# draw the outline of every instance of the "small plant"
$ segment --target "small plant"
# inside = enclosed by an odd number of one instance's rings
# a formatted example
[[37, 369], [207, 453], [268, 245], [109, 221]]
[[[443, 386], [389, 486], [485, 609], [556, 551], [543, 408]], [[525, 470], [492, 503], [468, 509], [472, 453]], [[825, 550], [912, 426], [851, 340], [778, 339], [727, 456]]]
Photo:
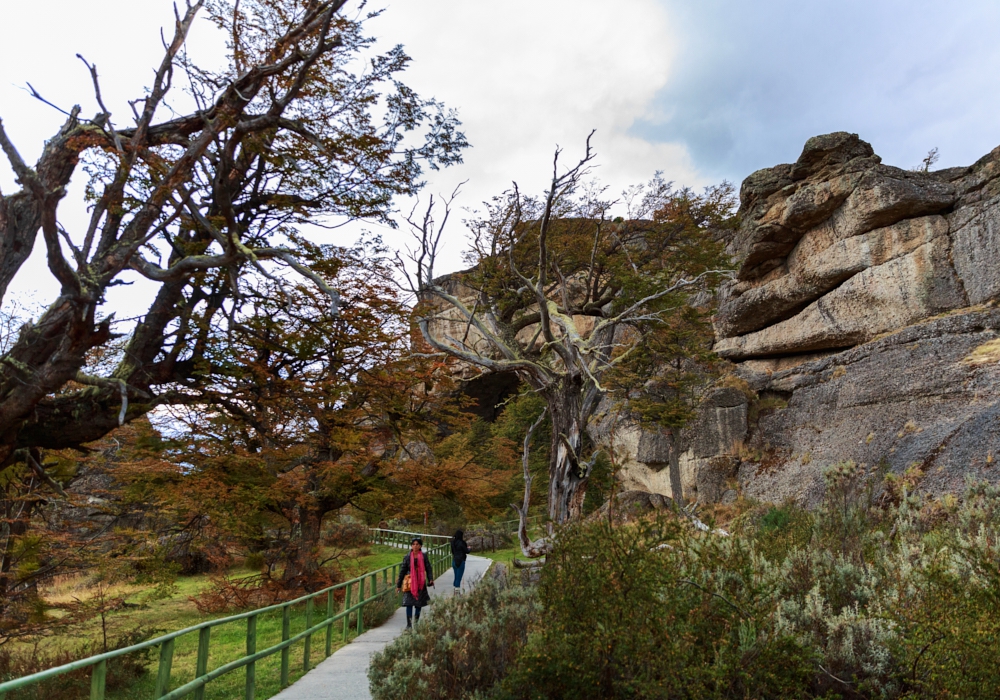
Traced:
[[506, 576], [491, 575], [482, 580], [470, 594], [435, 603], [433, 613], [372, 658], [369, 670], [370, 688], [374, 700], [411, 700], [416, 697], [426, 700], [471, 698], [490, 691], [505, 677], [518, 654], [527, 642], [529, 628], [540, 613], [536, 590], [508, 584]]
[[764, 396], [750, 403], [748, 411], [748, 421], [753, 424], [765, 416], [787, 407], [788, 403], [787, 399], [777, 396]]
[[764, 530], [779, 530], [787, 526], [791, 520], [791, 514], [789, 508], [772, 506], [764, 515], [761, 519], [761, 528]]

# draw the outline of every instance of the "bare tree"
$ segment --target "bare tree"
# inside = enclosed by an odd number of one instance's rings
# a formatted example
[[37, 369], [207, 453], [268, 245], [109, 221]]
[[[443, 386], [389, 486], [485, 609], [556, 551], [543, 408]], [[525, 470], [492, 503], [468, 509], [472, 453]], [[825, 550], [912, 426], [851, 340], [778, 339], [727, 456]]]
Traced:
[[[323, 251], [298, 232], [303, 224], [331, 227], [357, 217], [387, 221], [393, 197], [417, 192], [422, 167], [456, 163], [466, 143], [454, 117], [398, 81], [409, 59], [400, 46], [367, 60], [373, 41], [362, 32], [366, 17], [348, 18], [342, 12], [347, 0], [188, 0], [175, 24], [149, 88], [133, 101], [126, 127], [104, 106], [97, 68], [82, 59], [101, 111], [83, 120], [79, 106], [64, 111], [66, 119], [33, 167], [27, 164], [0, 122], [0, 145], [22, 189], [0, 197], [0, 302], [41, 231], [50, 271], [62, 290], [35, 321], [24, 324], [0, 356], [0, 471], [25, 462], [32, 450], [78, 447], [161, 404], [189, 402], [203, 379], [220, 369], [205, 352], [210, 334], [224, 333], [240, 318], [239, 278], [254, 274], [280, 282], [285, 269], [306, 276], [328, 295], [331, 313], [337, 313], [338, 295], [313, 268]], [[111, 353], [118, 326], [104, 307], [106, 293], [132, 271], [158, 285], [147, 311]], [[208, 17], [229, 35], [229, 62], [218, 72], [193, 64], [184, 48], [197, 13], [207, 8]], [[79, 231], [64, 227], [59, 208], [82, 161], [88, 176], [89, 223]], [[194, 101], [189, 114], [171, 112], [176, 106]]]
[[[645, 352], [649, 336], [668, 328], [691, 309], [691, 296], [727, 273], [716, 226], [725, 226], [733, 207], [732, 187], [724, 185], [699, 196], [686, 189], [677, 190], [657, 176], [650, 184], [626, 191], [627, 218], [608, 220], [611, 202], [603, 199], [603, 190], [585, 183], [594, 154], [588, 137], [585, 155], [569, 169], [560, 168], [560, 150], [556, 150], [549, 188], [540, 199], [526, 197], [515, 187], [489, 204], [485, 218], [472, 222], [473, 243], [469, 258], [473, 269], [437, 279], [434, 268], [455, 194], [436, 210], [433, 198], [423, 218], [409, 217], [417, 243], [405, 263], [410, 286], [421, 300], [415, 320], [429, 348], [485, 372], [513, 372], [544, 399], [552, 426], [549, 469], [548, 508], [551, 520], [560, 524], [580, 515], [596, 452], [586, 435], [589, 422], [609, 388], [605, 383]], [[519, 508], [523, 526], [527, 503]]]

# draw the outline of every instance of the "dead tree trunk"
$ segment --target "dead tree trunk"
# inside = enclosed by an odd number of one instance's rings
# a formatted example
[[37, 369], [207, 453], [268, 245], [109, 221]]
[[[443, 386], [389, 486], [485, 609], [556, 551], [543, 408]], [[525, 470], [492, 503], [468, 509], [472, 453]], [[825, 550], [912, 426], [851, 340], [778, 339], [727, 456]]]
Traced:
[[522, 460], [525, 487], [522, 505], [511, 504], [511, 507], [519, 514], [518, 539], [523, 555], [529, 558], [537, 558], [543, 556], [551, 549], [550, 542], [545, 538], [532, 542], [528, 536], [527, 523], [533, 477], [530, 472], [529, 464], [530, 448], [530, 441], [535, 431], [545, 418], [547, 408], [543, 411], [529, 429], [525, 437], [523, 445]]

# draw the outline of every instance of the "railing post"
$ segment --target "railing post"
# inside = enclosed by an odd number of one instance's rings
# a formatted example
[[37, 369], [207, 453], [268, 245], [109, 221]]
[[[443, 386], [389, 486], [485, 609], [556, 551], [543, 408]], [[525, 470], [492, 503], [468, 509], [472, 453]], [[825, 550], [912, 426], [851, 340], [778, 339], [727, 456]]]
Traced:
[[325, 658], [328, 658], [332, 652], [332, 645], [333, 625], [332, 621], [330, 621], [334, 614], [334, 592], [332, 589], [328, 592], [326, 618], [329, 621], [326, 628]]
[[347, 583], [346, 588], [344, 607], [343, 627], [342, 631], [343, 641], [346, 643], [348, 636], [350, 613], [348, 611], [351, 606], [351, 584]]
[[[209, 645], [210, 641], [211, 627], [203, 627], [199, 632], [199, 641], [196, 662], [196, 666], [195, 677], [198, 678], [206, 674], [208, 669]], [[205, 690], [204, 685], [195, 690], [194, 695], [194, 700], [204, 700]]]
[[357, 613], [357, 635], [360, 636], [363, 631], [363, 612], [365, 601], [365, 578], [361, 577], [359, 580], [359, 592], [358, 601], [359, 607]]
[[[308, 672], [310, 667], [311, 655], [311, 634], [307, 634], [304, 639], [303, 671]], [[312, 621], [314, 600], [311, 596], [306, 603], [306, 630], [312, 628]]]
[[160, 652], [159, 667], [155, 689], [154, 698], [159, 699], [169, 691], [170, 680], [172, 663], [175, 643], [173, 638], [161, 643]]
[[[91, 700], [104, 700], [105, 696], [105, 691], [107, 668], [107, 661], [103, 660], [92, 666], [91, 687], [91, 691], [90, 696]], [[5, 694], [0, 694], [1, 697]]]
[[[280, 686], [282, 689], [288, 686], [289, 670], [290, 648], [286, 646], [281, 652]], [[290, 637], [290, 605], [286, 605], [283, 609], [282, 628], [282, 642], [287, 641]]]
[[[256, 640], [257, 615], [251, 615], [247, 620], [246, 650], [248, 656], [252, 655], [256, 653], [257, 639]], [[246, 665], [245, 700], [254, 700], [255, 690], [255, 678], [256, 662], [252, 661]]]

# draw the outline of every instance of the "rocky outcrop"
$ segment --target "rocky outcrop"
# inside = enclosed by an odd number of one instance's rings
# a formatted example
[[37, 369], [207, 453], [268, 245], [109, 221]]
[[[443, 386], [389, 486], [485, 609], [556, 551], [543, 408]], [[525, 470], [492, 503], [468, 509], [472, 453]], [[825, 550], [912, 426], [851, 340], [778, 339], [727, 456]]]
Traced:
[[882, 334], [940, 313], [981, 303], [1000, 294], [1000, 277], [984, 267], [984, 261], [1000, 261], [1000, 148], [973, 166], [931, 173], [906, 171], [882, 164], [869, 145], [855, 135], [840, 132], [810, 139], [795, 164], [781, 165], [752, 174], [741, 186], [741, 227], [730, 248], [741, 262], [737, 277], [721, 289], [716, 320], [717, 353], [733, 360], [779, 357], [855, 346]]
[[871, 472], [902, 472], [913, 467], [922, 473], [919, 487], [933, 493], [961, 491], [968, 478], [1000, 480], [1000, 344], [1000, 309], [969, 310], [902, 329], [890, 336], [773, 374], [741, 367], [741, 372], [761, 394], [788, 396], [786, 405], [761, 417], [750, 433], [739, 469], [739, 483], [746, 494], [769, 502], [791, 498], [813, 505], [824, 494], [823, 469], [849, 459]]
[[[737, 276], [720, 291], [716, 320], [717, 352], [735, 362], [735, 374], [747, 382], [752, 398], [742, 409], [743, 422], [720, 410], [710, 395], [681, 443], [689, 456], [684, 497], [723, 501], [734, 483], [752, 498], [778, 502], [789, 498], [813, 505], [823, 496], [825, 468], [851, 459], [870, 475], [911, 470], [921, 489], [934, 493], [961, 491], [968, 479], [1000, 480], [1000, 311], [992, 307], [1000, 295], [1000, 147], [971, 167], [932, 172], [911, 172], [883, 165], [870, 146], [853, 134], [837, 133], [810, 139], [796, 163], [752, 173], [741, 186], [741, 226], [729, 249], [740, 263]], [[655, 464], [630, 467], [625, 485], [670, 493], [648, 474]]]
[[672, 497], [671, 466], [675, 463], [684, 498], [692, 501], [713, 502], [722, 500], [735, 484], [738, 465], [737, 453], [747, 433], [749, 400], [748, 391], [730, 387], [720, 387], [707, 392], [694, 419], [679, 434], [677, 440], [677, 456], [673, 456], [674, 442], [669, 430], [655, 430], [627, 420], [609, 404], [598, 409], [599, 419], [593, 422], [589, 431], [592, 438], [609, 450], [613, 450], [621, 468], [619, 476], [623, 489]]

